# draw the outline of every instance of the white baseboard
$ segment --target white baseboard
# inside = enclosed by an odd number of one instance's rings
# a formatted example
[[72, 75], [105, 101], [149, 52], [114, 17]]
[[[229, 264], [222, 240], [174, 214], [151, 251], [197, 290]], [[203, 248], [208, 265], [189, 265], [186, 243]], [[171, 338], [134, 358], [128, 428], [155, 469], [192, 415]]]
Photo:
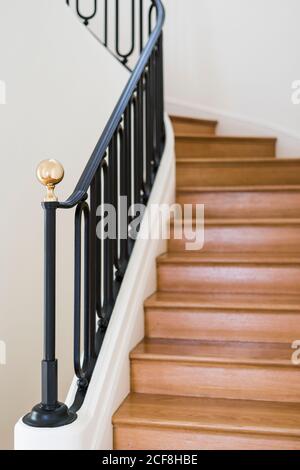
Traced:
[[202, 105], [195, 104], [168, 97], [166, 99], [166, 110], [171, 115], [176, 115], [207, 119], [219, 120], [217, 133], [223, 135], [233, 135], [266, 136], [277, 137], [277, 156], [281, 158], [288, 157], [300, 157], [300, 134], [272, 123], [268, 123], [261, 120], [255, 120], [245, 116], [214, 108]]
[[[15, 425], [15, 449], [23, 450], [111, 450], [113, 445], [112, 418], [113, 414], [128, 394], [130, 389], [129, 355], [131, 350], [144, 336], [144, 312], [143, 308], [144, 300], [156, 290], [156, 257], [167, 250], [167, 240], [148, 240], [138, 239], [135, 245], [104, 341], [84, 403], [78, 414], [77, 420], [69, 426], [53, 429], [39, 429], [27, 427], [21, 420]], [[175, 161], [173, 128], [166, 115], [166, 130], [167, 138], [165, 150], [148, 205], [155, 204], [173, 204], [175, 200]], [[76, 381], [75, 377], [67, 399], [67, 404], [71, 405], [76, 389]]]

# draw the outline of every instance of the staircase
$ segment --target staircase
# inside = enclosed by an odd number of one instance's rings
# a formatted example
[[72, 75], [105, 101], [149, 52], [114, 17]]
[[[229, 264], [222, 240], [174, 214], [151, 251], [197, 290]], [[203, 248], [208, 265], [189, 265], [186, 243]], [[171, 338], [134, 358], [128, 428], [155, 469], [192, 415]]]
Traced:
[[176, 134], [177, 174], [177, 201], [182, 204], [199, 203], [205, 205], [205, 244], [200, 252], [188, 252], [184, 250], [186, 240], [170, 239], [168, 252], [157, 259], [158, 291], [145, 302], [145, 338], [131, 353], [131, 393], [113, 417], [115, 449], [211, 449], [215, 450], [244, 449], [277, 449], [283, 450], [300, 449], [300, 371], [291, 361], [292, 352], [291, 344], [300, 337], [300, 159], [275, 159], [276, 138], [220, 137], [215, 135], [217, 122], [176, 117], [172, 119]]

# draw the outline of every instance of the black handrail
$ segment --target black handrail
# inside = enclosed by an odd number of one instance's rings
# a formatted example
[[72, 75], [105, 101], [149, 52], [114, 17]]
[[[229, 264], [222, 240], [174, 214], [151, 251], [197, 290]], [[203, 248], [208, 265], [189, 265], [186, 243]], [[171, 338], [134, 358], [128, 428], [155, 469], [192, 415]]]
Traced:
[[[71, 196], [64, 203], [55, 200], [53, 188], [63, 177], [61, 167], [54, 161], [44, 163], [39, 168], [39, 178], [48, 188], [48, 198], [43, 204], [45, 220], [44, 323], [44, 355], [42, 363], [42, 402], [22, 419], [26, 424], [36, 427], [56, 427], [68, 424], [76, 419], [78, 411], [84, 400], [121, 285], [125, 275], [138, 230], [137, 218], [141, 204], [147, 204], [164, 149], [165, 137], [164, 116], [163, 63], [163, 27], [165, 15], [161, 0], [149, 0], [148, 20], [149, 28], [149, 39], [143, 48], [144, 25], [145, 21], [143, 0], [139, 0], [140, 35], [135, 34], [135, 21], [131, 21], [133, 45], [128, 54], [123, 56], [123, 62], [126, 67], [128, 57], [135, 48], [135, 38], [139, 37], [141, 54], [126, 86]], [[55, 343], [56, 308], [55, 304], [56, 286], [56, 213], [58, 209], [75, 209], [74, 252], [74, 370], [79, 382], [74, 404], [68, 409], [65, 404], [58, 402], [58, 376]], [[107, 236], [105, 232], [105, 216], [110, 207], [114, 209], [115, 221], [114, 233]], [[83, 284], [84, 323], [81, 327], [82, 235], [84, 239]], [[78, 0], [76, 0], [77, 10], [86, 25], [97, 14], [97, 0], [95, 0], [95, 10], [86, 20], [79, 9]], [[107, 1], [105, 1], [105, 22], [106, 40], [108, 24]], [[154, 8], [156, 12], [156, 24], [151, 32]], [[116, 48], [120, 57], [118, 34]], [[83, 352], [80, 347], [83, 332]], [[119, 14], [116, 23], [118, 29], [120, 20]], [[82, 216], [85, 228], [82, 234]], [[131, 208], [137, 205], [137, 213]], [[132, 0], [132, 9], [137, 3]], [[116, 0], [116, 9], [120, 5]]]
[[106, 126], [101, 137], [98, 142], [86, 166], [84, 171], [79, 180], [72, 195], [64, 202], [60, 203], [58, 207], [65, 208], [72, 208], [82, 200], [82, 196], [86, 193], [90, 185], [96, 170], [104, 156], [107, 148], [120, 121], [127, 106], [148, 63], [151, 55], [161, 35], [165, 17], [164, 9], [161, 0], [157, 0], [152, 2], [157, 9], [157, 23], [154, 30], [153, 30], [136, 66]]

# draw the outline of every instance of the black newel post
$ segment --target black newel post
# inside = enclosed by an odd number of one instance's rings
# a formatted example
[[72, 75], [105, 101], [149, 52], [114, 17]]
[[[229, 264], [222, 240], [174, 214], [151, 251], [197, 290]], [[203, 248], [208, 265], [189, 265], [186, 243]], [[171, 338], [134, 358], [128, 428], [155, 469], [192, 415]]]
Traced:
[[76, 414], [68, 409], [65, 404], [58, 402], [58, 380], [57, 361], [55, 352], [56, 340], [56, 228], [56, 212], [58, 205], [54, 191], [55, 185], [62, 180], [64, 173], [62, 166], [57, 162], [53, 160], [41, 162], [38, 168], [38, 178], [47, 188], [47, 195], [43, 204], [45, 232], [44, 237], [44, 344], [44, 351], [41, 374], [42, 378], [42, 399], [41, 403], [35, 406], [30, 413], [23, 418], [23, 422], [28, 425], [36, 427], [57, 427], [69, 424], [76, 419]]

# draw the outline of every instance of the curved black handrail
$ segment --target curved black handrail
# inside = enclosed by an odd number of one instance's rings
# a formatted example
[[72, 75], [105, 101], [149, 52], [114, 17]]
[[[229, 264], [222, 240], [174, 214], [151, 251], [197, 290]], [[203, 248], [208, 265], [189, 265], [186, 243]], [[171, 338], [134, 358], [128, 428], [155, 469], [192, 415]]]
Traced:
[[101, 162], [105, 155], [106, 150], [118, 126], [126, 108], [148, 63], [154, 48], [162, 32], [165, 18], [165, 11], [161, 0], [151, 0], [157, 9], [157, 22], [142, 53], [122, 94], [103, 132], [73, 192], [67, 200], [59, 203], [59, 208], [72, 208], [80, 202], [86, 193]]
[[[128, 82], [73, 192], [65, 202], [53, 201], [53, 186], [50, 201], [43, 203], [45, 231], [44, 252], [45, 259], [44, 282], [44, 356], [42, 362], [42, 402], [22, 419], [26, 424], [36, 427], [56, 427], [69, 424], [77, 418], [77, 412], [83, 403], [113, 310], [132, 252], [139, 226], [136, 222], [139, 217], [141, 204], [147, 204], [164, 149], [165, 139], [163, 73], [163, 28], [165, 13], [161, 0], [148, 0], [150, 6], [148, 14], [149, 36], [148, 42], [143, 48], [144, 18], [144, 0], [139, 0], [140, 24], [140, 56]], [[64, 404], [58, 402], [58, 364], [55, 353], [56, 334], [55, 330], [56, 320], [56, 213], [58, 209], [69, 209], [76, 208], [74, 216], [74, 370], [78, 380], [78, 386], [73, 405], [69, 408]], [[108, 206], [115, 210], [114, 234], [104, 237], [104, 215]], [[152, 31], [152, 15], [156, 9], [156, 24]], [[105, 23], [107, 27], [107, 1], [105, 1]], [[123, 65], [127, 66], [128, 55], [123, 55]], [[120, 37], [118, 32], [117, 50], [121, 56], [119, 47]], [[86, 18], [85, 25], [92, 18], [80, 15], [81, 19]], [[101, 219], [99, 231], [96, 217]], [[117, 14], [117, 29], [121, 17]], [[83, 322], [80, 304], [83, 303]], [[81, 336], [83, 340], [83, 351], [81, 351]], [[132, 6], [136, 7], [136, 1], [132, 0]], [[84, 234], [81, 227], [84, 218]], [[133, 20], [131, 28], [136, 28]], [[132, 39], [137, 36], [132, 31]], [[82, 244], [84, 253], [82, 263]], [[98, 4], [95, 0], [95, 12]], [[116, 0], [116, 9], [120, 1]]]

